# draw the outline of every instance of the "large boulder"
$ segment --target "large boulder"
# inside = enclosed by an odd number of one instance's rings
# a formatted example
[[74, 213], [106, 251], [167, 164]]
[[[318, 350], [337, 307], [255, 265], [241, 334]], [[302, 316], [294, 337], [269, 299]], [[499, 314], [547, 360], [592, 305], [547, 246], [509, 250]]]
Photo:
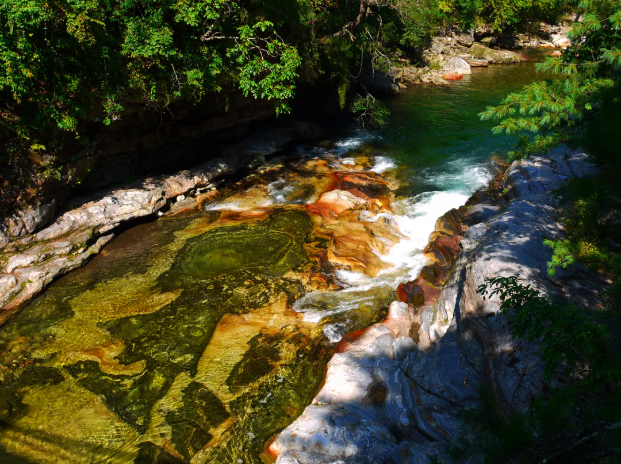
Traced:
[[451, 57], [442, 64], [442, 69], [445, 73], [464, 74], [470, 74], [472, 73], [470, 65], [462, 58], [458, 57]]
[[400, 74], [399, 70], [392, 68], [390, 70], [386, 71], [375, 69], [369, 66], [364, 68], [359, 80], [370, 90], [374, 90], [386, 94], [398, 94], [400, 90], [399, 82], [400, 78]]
[[454, 34], [455, 39], [458, 44], [463, 46], [468, 47], [472, 46], [475, 40], [474, 35], [475, 34], [471, 31], [469, 32], [463, 32]]

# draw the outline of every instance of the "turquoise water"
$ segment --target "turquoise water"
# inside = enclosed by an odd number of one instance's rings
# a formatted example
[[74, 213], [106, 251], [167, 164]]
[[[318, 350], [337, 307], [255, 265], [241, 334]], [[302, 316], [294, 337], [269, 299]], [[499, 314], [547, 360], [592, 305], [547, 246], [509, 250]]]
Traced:
[[[209, 205], [209, 210], [164, 218], [126, 230], [86, 266], [59, 279], [0, 331], [0, 462], [41, 463], [135, 462], [252, 463], [271, 462], [264, 448], [271, 438], [298, 417], [317, 391], [330, 355], [343, 334], [381, 320], [398, 284], [416, 277], [425, 260], [421, 252], [439, 216], [465, 202], [469, 195], [492, 179], [491, 157], [503, 157], [516, 141], [514, 137], [491, 135], [493, 123], [480, 121], [477, 114], [536, 77], [532, 61], [515, 65], [473, 69], [473, 74], [448, 86], [415, 86], [386, 102], [392, 113], [389, 127], [380, 135], [354, 131], [327, 147], [304, 148], [275, 178], [260, 179], [255, 186], [231, 189], [231, 196]], [[339, 173], [355, 167], [375, 172], [394, 184], [390, 206], [346, 213], [328, 229], [308, 207]], [[360, 241], [390, 238], [391, 231], [398, 231], [400, 241], [380, 253], [386, 267], [377, 273], [316, 264], [328, 255], [331, 233]], [[307, 171], [299, 167], [309, 161]]]
[[518, 64], [483, 68], [473, 68], [473, 74], [464, 76], [464, 80], [452, 82], [449, 86], [412, 86], [397, 97], [386, 102], [391, 112], [390, 126], [382, 133], [382, 142], [391, 157], [409, 180], [414, 192], [433, 190], [454, 190], [468, 192], [480, 184], [482, 172], [480, 168], [493, 155], [505, 156], [514, 146], [516, 138], [504, 135], [496, 136], [490, 131], [495, 122], [479, 120], [478, 114], [490, 105], [497, 105], [507, 93], [519, 90], [522, 86], [544, 76], [535, 74], [533, 61]]

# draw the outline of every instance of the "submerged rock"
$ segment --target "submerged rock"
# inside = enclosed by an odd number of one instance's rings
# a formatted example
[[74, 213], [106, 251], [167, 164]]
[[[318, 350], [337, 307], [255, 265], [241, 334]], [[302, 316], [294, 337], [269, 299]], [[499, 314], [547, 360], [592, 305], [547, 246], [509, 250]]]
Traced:
[[0, 326], [11, 315], [58, 277], [82, 265], [114, 237], [112, 232], [123, 223], [154, 214], [171, 204], [171, 214], [191, 211], [214, 194], [204, 195], [197, 200], [186, 196], [199, 188], [209, 186], [215, 181], [231, 175], [255, 160], [278, 151], [295, 138], [316, 135], [316, 128], [312, 125], [299, 122], [287, 127], [268, 131], [224, 149], [222, 158], [216, 158], [190, 169], [171, 175], [143, 178], [123, 187], [111, 188], [72, 200], [77, 206], [65, 211], [44, 228], [40, 228], [51, 220], [57, 209], [56, 203], [35, 208], [9, 218], [8, 225], [0, 223], [0, 248], [5, 248], [0, 255], [0, 272], [14, 276], [0, 281]]
[[[14, 455], [37, 462], [59, 455], [66, 462], [84, 463], [99, 459], [117, 462], [261, 462], [266, 442], [300, 415], [319, 389], [324, 369], [341, 334], [370, 326], [382, 319], [395, 291], [388, 284], [339, 296], [333, 292], [342, 288], [334, 270], [356, 271], [374, 277], [387, 266], [378, 255], [399, 241], [400, 235], [390, 220], [392, 195], [388, 181], [368, 170], [374, 161], [368, 155], [355, 157], [354, 164], [344, 165], [338, 158], [306, 159], [291, 169], [282, 161], [263, 164], [254, 174], [229, 187], [218, 188], [218, 200], [195, 212], [174, 211], [194, 198], [176, 196], [169, 214], [126, 231], [88, 266], [62, 278], [11, 320], [0, 331], [0, 349], [7, 355], [0, 359], [0, 398], [7, 398], [11, 413], [0, 431], [0, 445]], [[13, 272], [0, 278], [2, 289], [19, 289], [19, 274], [27, 271], [34, 280], [42, 267], [68, 254], [88, 253], [91, 236], [87, 233], [80, 245], [68, 240], [39, 244], [5, 262]], [[399, 327], [409, 324], [406, 312], [391, 311], [385, 326], [378, 327], [386, 341], [385, 351], [395, 360], [405, 358], [415, 345]], [[376, 408], [388, 403], [388, 378], [372, 382], [367, 400]], [[50, 442], [23, 431], [43, 428], [55, 437]], [[69, 452], [62, 445], [68, 440], [76, 442]], [[199, 196], [215, 191], [208, 184]], [[363, 342], [350, 352], [365, 350]]]

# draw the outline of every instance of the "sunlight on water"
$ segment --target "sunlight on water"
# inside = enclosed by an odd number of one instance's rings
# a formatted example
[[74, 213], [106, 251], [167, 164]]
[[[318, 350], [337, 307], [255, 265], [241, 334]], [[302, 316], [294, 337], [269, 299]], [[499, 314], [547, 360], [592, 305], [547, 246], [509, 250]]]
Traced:
[[268, 160], [278, 168], [217, 192], [222, 195], [198, 211], [167, 217], [126, 230], [89, 263], [57, 281], [0, 330], [0, 462], [88, 463], [92, 462], [135, 463], [170, 462], [263, 464], [271, 461], [264, 451], [270, 439], [299, 416], [317, 392], [335, 344], [349, 331], [361, 329], [382, 320], [399, 284], [416, 278], [426, 259], [422, 253], [440, 215], [465, 203], [470, 194], [492, 179], [490, 156], [505, 153], [516, 140], [490, 135], [491, 123], [479, 121], [477, 114], [509, 92], [535, 78], [533, 63], [473, 70], [473, 75], [448, 87], [417, 86], [386, 102], [392, 113], [390, 125], [381, 135], [349, 130], [349, 135]]

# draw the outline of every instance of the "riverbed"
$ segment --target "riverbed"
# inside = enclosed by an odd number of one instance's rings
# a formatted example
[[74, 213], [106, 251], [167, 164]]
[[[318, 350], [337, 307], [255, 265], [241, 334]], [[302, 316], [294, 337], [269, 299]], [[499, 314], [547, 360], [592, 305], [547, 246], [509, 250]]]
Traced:
[[343, 335], [381, 321], [399, 283], [415, 279], [426, 261], [422, 252], [439, 216], [464, 203], [475, 190], [486, 185], [494, 175], [494, 157], [503, 158], [516, 141], [513, 137], [491, 135], [492, 123], [479, 121], [477, 114], [536, 77], [532, 61], [515, 65], [472, 70], [473, 74], [446, 87], [416, 86], [387, 101], [392, 116], [389, 127], [381, 134], [344, 129], [342, 135], [274, 157], [241, 182], [228, 185], [201, 203], [201, 209], [167, 216], [126, 230], [85, 266], [59, 279], [4, 327], [0, 336], [0, 458], [10, 462], [131, 462], [258, 463], [271, 461], [265, 447], [274, 436], [302, 413], [320, 387], [326, 364]]

